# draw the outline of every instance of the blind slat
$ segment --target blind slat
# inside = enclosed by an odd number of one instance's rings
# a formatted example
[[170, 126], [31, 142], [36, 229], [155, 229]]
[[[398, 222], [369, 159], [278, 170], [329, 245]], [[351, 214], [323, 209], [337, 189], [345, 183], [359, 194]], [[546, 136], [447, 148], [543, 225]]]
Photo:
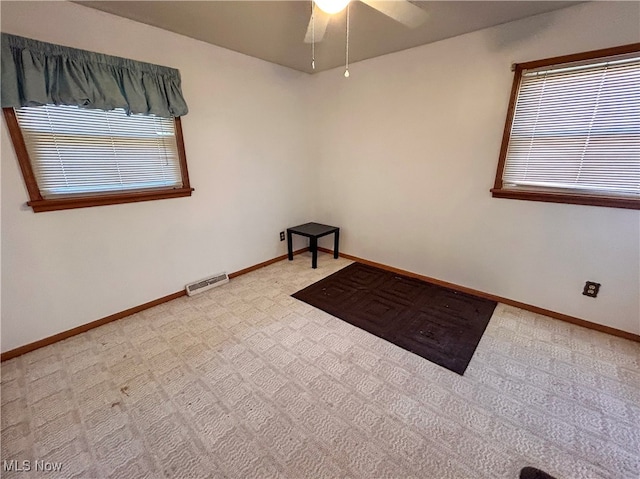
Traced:
[[521, 186], [549, 188], [640, 196], [640, 57], [618, 61], [611, 59], [596, 59], [593, 65], [547, 67], [543, 71], [523, 72], [517, 98], [503, 175], [503, 183], [506, 187]]
[[60, 195], [122, 191], [136, 189], [170, 187], [182, 187], [181, 171], [175, 136], [174, 119], [146, 115], [127, 115], [123, 109], [106, 111], [68, 106], [20, 107], [15, 110], [41, 193], [45, 198]]

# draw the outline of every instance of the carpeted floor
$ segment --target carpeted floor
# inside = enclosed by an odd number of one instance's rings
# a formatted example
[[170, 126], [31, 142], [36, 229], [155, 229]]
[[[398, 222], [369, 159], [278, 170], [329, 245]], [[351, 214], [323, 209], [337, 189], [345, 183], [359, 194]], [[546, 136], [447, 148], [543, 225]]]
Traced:
[[351, 263], [322, 254], [316, 271], [310, 268], [310, 256], [301, 255], [237, 278], [226, 285], [192, 298], [182, 298], [1, 364], [2, 460], [59, 463], [61, 473], [2, 472], [2, 478], [57, 477], [100, 478], [277, 478], [505, 478], [516, 479], [524, 466], [538, 467], [559, 479], [603, 478], [628, 479], [640, 477], [640, 345], [499, 304], [463, 377], [292, 298], [290, 294]]
[[496, 306], [496, 302], [463, 293], [361, 263], [354, 263], [291, 295], [332, 315], [459, 374], [463, 374], [469, 363]]

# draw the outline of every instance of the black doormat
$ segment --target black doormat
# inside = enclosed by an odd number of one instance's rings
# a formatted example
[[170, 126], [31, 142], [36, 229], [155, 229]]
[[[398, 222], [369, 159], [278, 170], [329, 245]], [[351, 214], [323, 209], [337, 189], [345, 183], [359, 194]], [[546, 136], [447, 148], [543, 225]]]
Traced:
[[354, 263], [339, 271], [297, 292], [292, 296], [422, 357], [461, 375], [466, 369], [496, 306], [495, 302], [360, 263]]

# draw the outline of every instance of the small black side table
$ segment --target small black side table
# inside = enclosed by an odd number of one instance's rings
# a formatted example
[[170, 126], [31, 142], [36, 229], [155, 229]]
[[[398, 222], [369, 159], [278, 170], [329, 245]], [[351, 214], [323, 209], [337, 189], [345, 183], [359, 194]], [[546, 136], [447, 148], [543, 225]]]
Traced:
[[308, 223], [297, 226], [291, 228], [287, 228], [288, 256], [289, 261], [293, 260], [293, 256], [292, 235], [295, 234], [307, 237], [310, 239], [310, 249], [312, 253], [312, 268], [317, 268], [317, 242], [318, 238], [334, 233], [334, 258], [339, 258], [339, 227], [310, 222]]

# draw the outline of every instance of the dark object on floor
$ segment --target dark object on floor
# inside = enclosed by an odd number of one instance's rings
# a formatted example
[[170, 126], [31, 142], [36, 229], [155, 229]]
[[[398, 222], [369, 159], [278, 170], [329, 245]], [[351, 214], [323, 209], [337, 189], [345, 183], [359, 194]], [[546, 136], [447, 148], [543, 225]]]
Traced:
[[531, 467], [524, 467], [520, 472], [519, 479], [555, 479], [554, 477], [538, 469]]
[[469, 363], [496, 306], [495, 302], [360, 263], [354, 263], [292, 295], [296, 298], [452, 371], [462, 375]]
[[293, 254], [292, 235], [295, 234], [307, 237], [309, 238], [309, 248], [312, 253], [312, 268], [317, 268], [317, 242], [318, 238], [334, 233], [334, 258], [339, 258], [339, 237], [340, 229], [341, 228], [312, 222], [296, 226], [291, 228], [287, 228], [288, 257], [289, 261], [293, 260]]

